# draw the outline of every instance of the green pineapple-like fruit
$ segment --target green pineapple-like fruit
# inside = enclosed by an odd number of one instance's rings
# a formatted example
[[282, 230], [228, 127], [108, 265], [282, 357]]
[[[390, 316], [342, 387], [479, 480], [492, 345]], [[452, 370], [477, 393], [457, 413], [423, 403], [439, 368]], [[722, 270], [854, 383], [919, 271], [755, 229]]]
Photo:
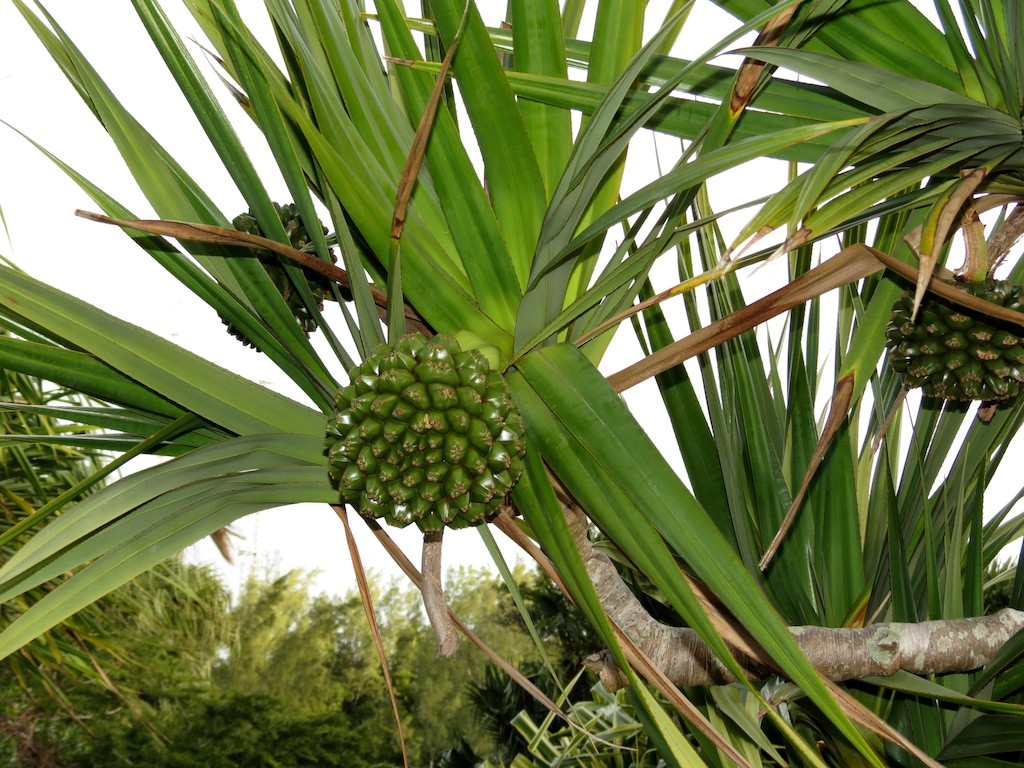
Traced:
[[[887, 331], [887, 342], [892, 368], [904, 376], [907, 388], [921, 387], [926, 395], [951, 400], [1003, 401], [1017, 396], [1024, 378], [1024, 348], [1020, 330], [1002, 326], [998, 322], [929, 294], [923, 299], [916, 321], [911, 321], [913, 295], [907, 292], [894, 305]], [[990, 282], [968, 282], [957, 286], [963, 291], [997, 305], [1021, 312], [1023, 287], [1003, 281]]]
[[400, 528], [414, 522], [424, 531], [449, 527], [458, 528], [480, 524], [495, 510], [522, 474], [524, 424], [505, 380], [478, 350], [463, 351], [455, 338], [441, 334], [428, 340], [420, 333], [404, 336], [394, 345], [379, 345], [363, 363], [350, 371], [350, 383], [336, 394], [336, 410], [327, 423], [325, 443], [330, 481], [339, 492], [341, 501], [355, 506], [363, 516], [383, 519]]
[[[307, 336], [317, 328], [317, 321], [294, 286], [277, 255], [266, 249], [254, 248], [252, 250], [285, 300], [297, 321]], [[294, 204], [280, 205], [273, 203], [287, 235], [291, 246], [300, 251], [311, 242], [311, 237]], [[322, 310], [324, 300], [331, 297], [331, 280], [323, 275], [304, 270], [307, 286], [318, 308]], [[249, 212], [236, 216], [232, 223], [235, 230], [262, 237], [266, 236], [253, 215]], [[248, 346], [253, 346], [252, 342], [233, 325], [225, 321], [229, 332]], [[327, 229], [320, 224], [322, 230], [326, 235]], [[332, 260], [337, 260], [332, 251]]]

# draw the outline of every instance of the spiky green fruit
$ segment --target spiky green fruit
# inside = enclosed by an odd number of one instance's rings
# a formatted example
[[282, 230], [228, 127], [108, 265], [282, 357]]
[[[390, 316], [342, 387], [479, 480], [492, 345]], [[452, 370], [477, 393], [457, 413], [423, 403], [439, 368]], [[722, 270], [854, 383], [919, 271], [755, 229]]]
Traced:
[[[1016, 397], [1024, 380], [1024, 347], [1021, 330], [1002, 325], [992, 319], [928, 294], [921, 304], [916, 321], [912, 322], [913, 294], [907, 291], [894, 305], [887, 331], [887, 342], [892, 368], [904, 376], [907, 388], [922, 388], [926, 395], [951, 400], [1001, 401]], [[1021, 311], [1024, 288], [1005, 281], [962, 283], [959, 288], [969, 294], [1003, 307]]]
[[[266, 249], [254, 248], [252, 250], [285, 300], [297, 321], [307, 336], [317, 328], [317, 320], [304, 302], [277, 255]], [[301, 250], [311, 242], [311, 236], [294, 204], [280, 205], [273, 203], [289, 240], [290, 245], [297, 250]], [[303, 270], [307, 286], [318, 308], [322, 310], [324, 300], [331, 297], [331, 281], [323, 275]], [[262, 237], [266, 236], [252, 213], [248, 212], [235, 217], [232, 223], [236, 230]], [[253, 346], [252, 342], [234, 326], [225, 320], [229, 332], [248, 346]], [[318, 223], [325, 234], [328, 230]], [[337, 260], [332, 251], [332, 260]]]
[[396, 345], [379, 345], [370, 356], [349, 373], [350, 383], [336, 394], [336, 410], [327, 423], [325, 444], [329, 477], [342, 502], [352, 504], [365, 516], [383, 519], [400, 528], [414, 522], [424, 531], [448, 527], [459, 528], [482, 523], [520, 478], [525, 447], [523, 421], [505, 380], [477, 350], [463, 351], [455, 338], [441, 334], [428, 340], [420, 333], [403, 336]]

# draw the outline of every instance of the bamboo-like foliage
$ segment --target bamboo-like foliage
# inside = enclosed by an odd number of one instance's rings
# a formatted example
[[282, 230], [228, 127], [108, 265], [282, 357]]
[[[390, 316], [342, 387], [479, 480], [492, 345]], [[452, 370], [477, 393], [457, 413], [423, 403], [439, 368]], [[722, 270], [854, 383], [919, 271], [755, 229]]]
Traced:
[[[4, 530], [13, 530], [56, 495], [72, 492], [69, 497], [72, 501], [87, 492], [88, 480], [102, 465], [101, 458], [88, 448], [89, 434], [76, 425], [67, 435], [48, 413], [55, 403], [68, 407], [88, 407], [77, 394], [46, 386], [37, 379], [7, 369], [0, 372], [0, 396], [4, 403], [0, 415], [3, 434], [0, 444], [0, 512], [4, 517]], [[74, 669], [85, 675], [99, 679], [90, 663], [90, 645], [101, 633], [100, 613], [95, 610], [81, 612], [45, 640], [32, 643], [20, 654], [7, 657], [4, 667], [20, 684], [49, 691], [60, 702], [64, 691], [53, 683], [53, 676], [60, 671]], [[40, 587], [3, 606], [4, 624], [14, 620], [55, 586], [51, 584]], [[6, 561], [26, 539], [23, 535], [0, 547], [0, 556]], [[75, 447], [76, 437], [82, 445]]]
[[[1022, 405], [1011, 402], [984, 424], [956, 406], [912, 398], [889, 420], [902, 388], [882, 356], [890, 306], [902, 290], [936, 271], [969, 203], [979, 210], [1008, 205], [1021, 196], [1020, 153], [1024, 20], [1015, 0], [963, 0], [960, 27], [946, 0], [936, 0], [940, 30], [910, 3], [719, 1], [743, 27], [692, 62], [669, 55], [686, 23], [691, 3], [676, 1], [644, 42], [645, 3], [596, 3], [593, 39], [578, 38], [583, 2], [511, 0], [507, 28], [487, 27], [475, 3], [432, 0], [427, 19], [411, 19], [396, 0], [379, 0], [368, 16], [351, 0], [265, 0], [280, 51], [265, 50], [232, 0], [185, 0], [214, 53], [216, 73], [208, 77], [155, 0], [133, 0], [134, 8], [262, 231], [279, 244], [289, 242], [271, 200], [286, 194], [307, 222], [323, 218], [328, 236], [312, 226], [310, 256], [345, 269], [329, 311], [316, 306], [297, 263], [281, 263], [328, 343], [324, 354], [310, 343], [253, 251], [222, 237], [232, 218], [123, 106], [42, 4], [11, 0], [107, 132], [165, 229], [154, 229], [69, 167], [62, 166], [107, 217], [131, 223], [123, 232], [272, 360], [302, 390], [304, 403], [287, 398], [12, 269], [0, 269], [0, 364], [92, 396], [106, 405], [86, 410], [56, 407], [56, 417], [104, 428], [98, 447], [174, 458], [112, 484], [37, 531], [0, 570], [0, 600], [13, 600], [62, 573], [75, 573], [0, 633], [0, 654], [8, 654], [161, 559], [249, 512], [295, 502], [336, 502], [322, 455], [323, 426], [345, 372], [384, 338], [380, 317], [399, 323], [394, 298], [400, 285], [407, 322], [452, 335], [498, 360], [525, 417], [528, 447], [524, 474], [510, 499], [532, 539], [628, 676], [631, 700], [652, 741], [670, 764], [911, 764], [911, 760], [965, 761], [1020, 753], [1020, 640], [1011, 641], [984, 672], [925, 679], [905, 673], [837, 688], [812, 668], [786, 626], [856, 627], [878, 620], [954, 619], [981, 612], [984, 569], [1023, 525], [1011, 505], [986, 522], [986, 489], [1021, 424]], [[744, 671], [729, 649], [738, 628], [779, 676], [685, 695], [645, 664], [612, 624], [577, 549], [563, 506], [585, 513], [649, 607], [690, 628], [739, 679]], [[756, 212], [735, 243], [726, 243], [714, 222], [728, 203], [709, 198], [706, 180], [764, 156], [808, 165], [767, 201], [739, 200]], [[659, 294], [651, 271], [664, 258], [678, 263], [680, 304], [648, 300], [634, 325], [649, 356], [622, 375], [597, 371], [610, 334], [637, 302]], [[687, 475], [680, 479], [610, 385], [655, 377]], [[747, 302], [750, 285], [736, 274], [775, 249], [739, 257], [740, 244], [783, 228], [791, 284], [766, 303]], [[684, 139], [683, 159], [620, 194], [624, 158], [633, 136], [649, 129]], [[287, 190], [269, 191], [226, 114], [238, 106], [264, 135]], [[454, 46], [451, 70], [466, 116], [449, 99], [429, 114], [442, 53]], [[710, 62], [749, 29], [762, 33], [737, 71]], [[737, 333], [782, 314], [781, 335]], [[423, 159], [408, 199], [407, 159], [418, 150]], [[776, 65], [810, 76], [818, 85], [778, 77]], [[839, 255], [814, 248], [827, 237], [840, 239]], [[1011, 257], [1005, 269], [1019, 283], [1024, 266]], [[480, 148], [482, 174], [470, 161], [469, 143]], [[569, 66], [587, 71], [585, 83], [567, 78]], [[425, 112], [430, 141], [415, 141]], [[673, 332], [674, 313], [683, 316], [688, 332]], [[834, 389], [830, 419], [818, 411]], [[761, 559], [779, 532], [777, 555]], [[1012, 600], [1021, 608], [1022, 570]]]
[[[110, 456], [97, 449], [96, 427], [65, 421], [66, 414], [98, 411], [98, 405], [76, 393], [7, 368], [0, 371], [0, 512], [3, 516], [4, 544], [0, 546], [0, 558], [6, 562], [29, 537], [36, 519], [86, 497], [104, 484], [105, 478], [115, 467], [110, 466]], [[80, 683], [107, 688], [137, 713], [140, 707], [130, 691], [118, 690], [96, 657], [128, 658], [118, 638], [110, 637], [111, 616], [126, 609], [139, 616], [156, 607], [148, 602], [154, 594], [143, 585], [132, 601], [124, 590], [101, 599], [4, 659], [3, 666], [10, 682], [23, 689], [27, 701], [43, 696], [74, 717], [75, 695]], [[11, 624], [65, 580], [62, 576], [32, 589], [2, 606], [4, 625]], [[165, 563], [151, 573], [154, 578], [166, 580], [185, 590], [173, 567]]]

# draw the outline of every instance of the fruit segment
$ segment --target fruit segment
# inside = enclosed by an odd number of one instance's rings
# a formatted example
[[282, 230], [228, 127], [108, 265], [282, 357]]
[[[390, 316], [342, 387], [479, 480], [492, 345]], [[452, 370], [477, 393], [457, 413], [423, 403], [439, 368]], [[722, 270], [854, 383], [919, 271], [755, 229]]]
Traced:
[[[251, 250], [259, 259], [261, 264], [288, 305], [300, 326], [307, 336], [317, 329], [317, 321], [303, 301], [277, 256], [268, 250], [256, 248]], [[273, 203], [288, 237], [290, 245], [300, 251], [312, 241], [294, 204], [280, 205]], [[306, 283], [319, 309], [323, 309], [323, 301], [331, 297], [331, 282], [327, 277], [305, 270]], [[256, 219], [251, 213], [242, 213], [231, 222], [235, 230], [262, 237], [266, 236]], [[252, 342], [233, 325], [224, 320], [230, 333], [248, 346], [254, 346]], [[325, 235], [328, 230], [318, 222]], [[331, 251], [331, 259], [337, 259]]]
[[[904, 376], [907, 388], [922, 388], [926, 395], [951, 400], [1001, 401], [1016, 397], [1024, 380], [1024, 346], [1015, 329], [1001, 326], [989, 318], [969, 311], [930, 294], [922, 302], [916, 321], [911, 320], [913, 300], [909, 292], [903, 294], [894, 306], [887, 330], [887, 342], [892, 368]], [[1016, 311], [1021, 311], [1024, 288], [1004, 281], [965, 283], [957, 287], [971, 295]]]
[[381, 345], [349, 374], [350, 384], [337, 392], [335, 413], [327, 421], [325, 445], [329, 477], [342, 502], [352, 504], [362, 515], [383, 519], [400, 528], [414, 521], [424, 532], [447, 526], [457, 528], [480, 524], [493, 512], [521, 475], [525, 447], [523, 422], [505, 380], [477, 350], [463, 351], [455, 338], [441, 334], [428, 340], [421, 333], [402, 337], [395, 346]]

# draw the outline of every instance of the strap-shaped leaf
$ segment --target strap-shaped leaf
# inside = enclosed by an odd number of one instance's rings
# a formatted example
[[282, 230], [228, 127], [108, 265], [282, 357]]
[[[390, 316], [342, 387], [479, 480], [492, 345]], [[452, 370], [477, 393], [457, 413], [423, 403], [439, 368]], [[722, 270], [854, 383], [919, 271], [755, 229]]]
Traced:
[[[812, 38], [803, 45], [807, 50], [840, 57], [852, 61], [890, 68], [909, 77], [922, 79], [950, 88], [955, 88], [959, 82], [955, 67], [941, 31], [911, 1], [881, 5], [874, 0], [847, 0], [841, 3], [841, 9], [826, 16]], [[773, 5], [773, 0], [717, 0], [716, 4], [741, 19], [749, 19]]]
[[[22, 5], [21, 10], [91, 107], [117, 147], [128, 169], [151, 204], [162, 218], [227, 226], [228, 222], [209, 196], [166, 151], [162, 146], [125, 108], [53, 18], [40, 5], [40, 10], [54, 31], [48, 31], [30, 11]], [[296, 371], [294, 365], [284, 365], [317, 402], [327, 404], [326, 393], [332, 386], [330, 377], [299, 327], [278, 290], [255, 258], [235, 258], [237, 250], [207, 246], [191, 248], [193, 255], [236, 299], [247, 305], [269, 324], [280, 338], [288, 340], [295, 356], [304, 357], [305, 371]], [[217, 107], [195, 83], [195, 71], [189, 72], [185, 63], [188, 58], [178, 40], [176, 49], [171, 44], [176, 37], [159, 13], [144, 13], [160, 50], [166, 53], [172, 72], [179, 77], [206, 126], [230, 154], [226, 123], [217, 121]], [[235, 140], [236, 155], [244, 153]]]
[[[781, 99], [773, 112], [747, 111], [734, 130], [736, 138], [748, 138], [787, 128], [793, 128], [810, 123], [862, 117], [869, 113], [837, 98], [825, 97], [820, 105], [814, 94], [803, 100], [794, 95]], [[517, 97], [590, 115], [599, 107], [609, 90], [607, 86], [509, 70], [505, 75]], [[647, 126], [657, 132], [690, 140], [698, 136], [718, 107], [714, 102], [696, 101], [691, 98], [669, 97], [664, 99]], [[812, 138], [802, 143], [771, 150], [770, 157], [812, 163], [830, 144], [821, 138]], [[623, 113], [633, 113], [645, 104], [650, 94], [633, 90], [622, 101]], [[416, 63], [411, 67], [435, 73], [437, 65]], [[690, 66], [690, 62], [680, 61], [672, 74]], [[702, 83], [698, 80], [692, 87], [703, 96]], [[660, 77], [653, 84], [660, 85], [666, 81]]]
[[[96, 558], [111, 548], [122, 545], [124, 540], [106, 533], [112, 524], [133, 513], [136, 509], [174, 494], [189, 494], [189, 502], [182, 501], [174, 508], [180, 511], [199, 501], [211, 488], [203, 483], [215, 484], [233, 477], [243, 479], [258, 470], [267, 478], [273, 476], [286, 485], [290, 482], [288, 473], [314, 468], [322, 479], [316, 492], [296, 501], [331, 501], [337, 498], [325, 493], [330, 491], [320, 439], [307, 436], [272, 434], [235, 438], [197, 449], [182, 457], [130, 475], [89, 496], [42, 529], [0, 568], [0, 603]], [[201, 534], [195, 539], [181, 543], [180, 549], [206, 534]], [[208, 488], [202, 493], [193, 493], [199, 487]], [[222, 504], [231, 500], [222, 498]]]
[[511, 91], [475, 4], [454, 0], [434, 0], [431, 4], [440, 33], [446, 44], [450, 44], [460, 26], [465, 10], [466, 20], [453, 67], [482, 155], [492, 204], [513, 265], [521, 283], [525, 283], [533, 258], [547, 197], [533, 148]]
[[[596, 523], [665, 593], [680, 613], [727, 665], [731, 663], [734, 674], [739, 671], [727, 648], [700, 607], [698, 601], [686, 582], [678, 579], [678, 571], [668, 548], [662, 538], [627, 492], [622, 489], [600, 458], [595, 461], [589, 450], [582, 450], [577, 436], [568, 434], [569, 427], [548, 407], [552, 405], [543, 398], [544, 387], [536, 382], [536, 377], [526, 374], [527, 384], [516, 375], [510, 376], [510, 383], [523, 411], [525, 423], [544, 459]], [[536, 351], [521, 361], [529, 370], [540, 351]], [[523, 509], [527, 521], [531, 519], [530, 509]], [[584, 476], [589, 476], [589, 483], [582, 483]]]
[[[647, 574], [679, 610], [687, 612], [676, 565], [659, 539], [643, 534], [649, 524], [724, 604], [755, 639], [852, 742], [869, 754], [870, 750], [812, 668], [738, 556], [602, 376], [574, 346], [563, 344], [538, 349], [521, 359], [509, 381], [522, 407], [527, 429], [548, 462], [593, 519], [636, 563], [646, 563], [658, 570]], [[707, 631], [707, 619], [693, 614], [694, 627], [713, 648], [721, 646]], [[613, 499], [628, 501], [628, 511], [616, 506]]]
[[[986, 714], [972, 720], [947, 741], [937, 756], [946, 765], [961, 766], [1011, 765], [1003, 760], [995, 761], [996, 757], [1003, 755], [1018, 755], [1024, 748], [1024, 731], [1020, 727], [1020, 716]], [[983, 757], [987, 755], [994, 756], [992, 762], [986, 762]]]
[[674, 194], [683, 188], [698, 184], [715, 175], [750, 160], [809, 139], [862, 124], [864, 118], [784, 130], [773, 134], [745, 139], [708, 152], [692, 162], [682, 164], [628, 196], [597, 219], [568, 243], [553, 261], [557, 263], [566, 254], [591, 239], [597, 237], [620, 221]]
[[[309, 375], [309, 369], [296, 362], [294, 353], [285, 348], [280, 339], [254, 314], [249, 305], [221, 286], [204, 271], [164, 239], [143, 235], [132, 238], [171, 275], [214, 309], [218, 315], [233, 325], [271, 359], [314, 400], [322, 395], [322, 384]], [[58, 157], [28, 137], [20, 134], [63, 171], [113, 219], [134, 220], [136, 216]], [[239, 253], [235, 251], [221, 251], [222, 256], [238, 257]], [[27, 338], [22, 332], [19, 336]]]
[[[171, 419], [157, 419], [150, 415], [129, 409], [83, 405], [42, 405], [0, 402], [0, 411], [36, 414], [52, 420], [58, 424], [62, 422], [69, 425], [68, 429], [90, 437], [98, 436], [93, 430], [82, 430], [81, 425], [89, 425], [109, 430], [122, 431], [128, 434], [145, 437], [170, 423]], [[225, 438], [224, 434], [218, 434], [208, 429], [191, 430], [186, 437], [175, 438], [192, 447], [198, 447]]]
[[245, 434], [280, 431], [320, 434], [324, 416], [311, 409], [211, 363], [143, 329], [107, 314], [83, 301], [9, 268], [0, 267], [0, 313], [11, 311], [69, 341], [136, 382], [183, 408], [230, 432]]
[[524, 461], [524, 474], [512, 492], [518, 506], [528, 517], [528, 522], [556, 566], [574, 601], [595, 628], [605, 644], [629, 678], [639, 700], [640, 710], [658, 721], [652, 735], [663, 742], [665, 755], [671, 755], [679, 765], [700, 765], [692, 746], [681, 738], [677, 728], [672, 725], [662, 707], [649, 693], [643, 683], [629, 665], [616, 634], [603, 607], [577, 550], [539, 452], [540, 445], [529, 444]]
[[[272, 205], [271, 200], [245, 149], [176, 32], [158, 5], [148, 0], [137, 0], [136, 8], [154, 43], [203, 127], [213, 148], [219, 153], [224, 165], [268, 235], [286, 243], [287, 236]], [[288, 308], [275, 296], [271, 302], [256, 308], [260, 315], [268, 319], [280, 337], [288, 340], [288, 347], [309, 371], [315, 371], [323, 390], [333, 390], [334, 382], [319, 357], [315, 354]], [[279, 166], [284, 174], [293, 198], [306, 222], [317, 220], [308, 192], [286, 132], [280, 125], [267, 125], [268, 120], [263, 120], [264, 127]], [[327, 249], [318, 226], [309, 226], [308, 230], [313, 241], [320, 249], [321, 258], [327, 258]], [[307, 292], [301, 270], [286, 264], [300, 292]], [[263, 101], [255, 99], [250, 82], [246, 80], [254, 104], [263, 105]]]
[[[9, 447], [19, 445], [49, 445], [70, 447], [97, 453], [104, 451], [123, 453], [137, 447], [143, 440], [138, 435], [110, 431], [97, 434], [75, 435], [30, 436], [14, 434], [0, 434], [0, 447]], [[163, 442], [149, 448], [145, 453], [167, 456], [178, 456], [193, 450], [195, 446], [190, 446], [179, 440], [171, 442]]]
[[[546, 75], [562, 82], [568, 81], [568, 72], [562, 23], [557, 0], [515, 0], [510, 4], [511, 24], [513, 39], [513, 64], [519, 72]], [[562, 173], [571, 151], [572, 131], [569, 112], [532, 101], [520, 100], [518, 104], [527, 132], [530, 137], [545, 186], [550, 196]]]
[[[689, 477], [693, 485], [694, 495], [724, 533], [730, 529], [728, 503], [721, 464], [718, 460], [718, 449], [694, 385], [683, 366], [676, 366], [656, 376], [656, 380], [670, 420]], [[674, 340], [662, 308], [656, 305], [643, 312], [644, 325], [650, 342], [650, 352], [663, 348]]]
[[15, 339], [0, 334], [0, 367], [41, 378], [101, 400], [126, 406], [150, 414], [172, 418], [182, 415], [185, 411], [172, 402], [155, 394], [150, 390], [90, 354], [39, 342]]
[[858, 100], [884, 113], [940, 104], [952, 104], [970, 107], [979, 107], [978, 102], [954, 90], [879, 67], [804, 50], [779, 48], [754, 47], [738, 49], [737, 53], [790, 69], [825, 83], [840, 92]]
[[[30, 10], [17, 0], [22, 13], [47, 47], [54, 60], [61, 64], [65, 74], [80, 92], [108, 133], [142, 191], [161, 217], [170, 219], [214, 223], [225, 227], [228, 223], [210, 198], [147, 130], [128, 112], [53, 18], [40, 6], [41, 11], [55, 32], [50, 32]], [[237, 295], [244, 294], [239, 283], [223, 260], [203, 258], [208, 251], [200, 251], [196, 257], [208, 271]]]
[[[70, 544], [64, 553], [52, 561], [65, 566], [74, 561], [93, 561], [37, 602], [0, 634], [0, 658], [4, 657], [122, 584], [189, 545], [243, 516], [266, 508], [307, 501], [327, 502], [332, 494], [321, 468], [287, 469], [288, 481], [271, 467], [234, 477], [210, 479], [169, 492], [165, 496], [144, 504], [87, 540]], [[4, 590], [4, 599], [8, 599], [12, 590]]]
[[[482, 309], [504, 327], [511, 327], [522, 289], [507, 246], [484, 188], [480, 183], [452, 117], [448, 110], [439, 110], [435, 117], [425, 157], [426, 166], [437, 192], [457, 250], [457, 255], [472, 285], [474, 294]], [[382, 28], [391, 54], [410, 62], [419, 59], [419, 52], [402, 15], [392, 1], [379, 4]], [[434, 83], [431, 75], [404, 63], [396, 68], [393, 77], [400, 89], [399, 93], [411, 115], [423, 115]]]
[[[574, 262], [566, 260], [566, 246], [591, 207], [594, 196], [608, 173], [619, 161], [631, 135], [654, 113], [656, 104], [668, 95], [669, 87], [650, 98], [624, 121], [619, 119], [622, 103], [640, 72], [653, 55], [657, 45], [672, 32], [667, 25], [632, 58], [629, 65], [619, 75], [577, 139], [565, 169], [545, 214], [530, 272], [530, 284], [520, 309], [516, 330], [516, 350], [520, 349], [536, 332], [561, 311], [567, 298], [566, 292], [573, 274]], [[605, 227], [595, 232], [595, 236], [604, 235]], [[587, 240], [579, 240], [578, 247], [586, 244]]]

